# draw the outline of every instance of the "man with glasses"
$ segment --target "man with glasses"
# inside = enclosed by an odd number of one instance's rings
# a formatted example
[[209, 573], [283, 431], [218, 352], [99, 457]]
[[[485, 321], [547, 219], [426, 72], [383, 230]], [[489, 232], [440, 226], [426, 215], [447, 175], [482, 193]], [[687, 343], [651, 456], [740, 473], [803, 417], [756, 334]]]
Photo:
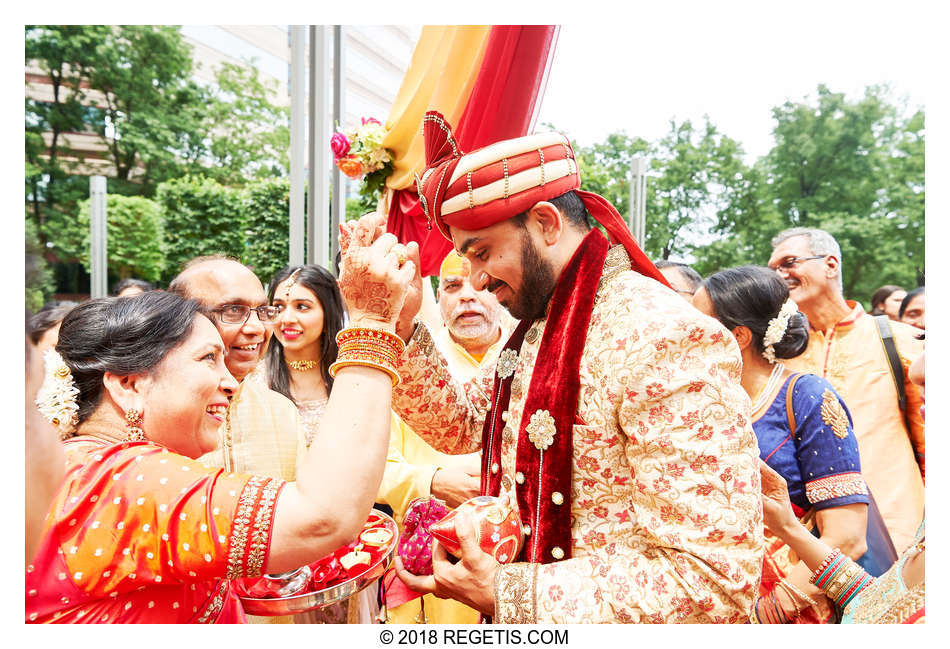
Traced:
[[297, 445], [302, 429], [296, 407], [288, 398], [268, 388], [262, 367], [257, 369], [271, 335], [278, 308], [268, 306], [266, 293], [260, 281], [249, 268], [233, 259], [221, 256], [207, 256], [190, 260], [169, 285], [169, 291], [197, 300], [219, 331], [226, 350], [225, 365], [240, 385], [228, 409], [225, 423], [221, 429], [221, 447], [201, 458], [204, 462], [224, 467], [229, 470], [278, 477], [294, 481]]
[[919, 388], [907, 378], [907, 369], [912, 361], [922, 353], [922, 343], [916, 339], [913, 328], [898, 322], [888, 322], [900, 364], [900, 378], [906, 394], [905, 409], [900, 408], [897, 386], [875, 318], [867, 314], [860, 303], [844, 298], [840, 247], [829, 233], [815, 228], [791, 228], [772, 239], [773, 252], [767, 264], [787, 282], [791, 297], [810, 321], [809, 345], [803, 355], [784, 361], [790, 369], [812, 373], [827, 379], [844, 399], [851, 413], [860, 454], [862, 472], [881, 512], [896, 549], [900, 553], [910, 544], [923, 516], [924, 494], [923, 486], [924, 444], [923, 420], [919, 412], [922, 401]]

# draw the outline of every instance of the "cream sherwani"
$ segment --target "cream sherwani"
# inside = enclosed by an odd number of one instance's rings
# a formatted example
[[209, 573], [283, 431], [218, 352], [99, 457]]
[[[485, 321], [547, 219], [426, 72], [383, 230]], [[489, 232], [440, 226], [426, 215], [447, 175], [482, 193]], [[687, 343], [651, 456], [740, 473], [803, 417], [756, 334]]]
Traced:
[[[378, 500], [392, 506], [397, 521], [401, 526], [408, 504], [415, 498], [431, 496], [431, 479], [439, 468], [454, 468], [466, 469], [473, 465], [478, 467], [478, 453], [451, 455], [439, 452], [427, 443], [394, 413], [386, 468], [378, 495]], [[505, 312], [503, 317], [502, 332], [498, 341], [490, 347], [480, 362], [473, 357], [460, 345], [454, 341], [445, 326], [440, 327], [437, 337], [453, 376], [462, 381], [472, 380], [478, 374], [482, 366], [492, 367], [516, 322]], [[477, 623], [479, 616], [476, 611], [454, 600], [437, 598], [433, 595], [424, 595], [427, 621], [438, 623]], [[416, 599], [389, 610], [390, 623], [412, 623], [420, 612], [420, 602]]]
[[[581, 386], [573, 434], [571, 558], [546, 564], [515, 563], [499, 568], [495, 584], [495, 621], [500, 623], [651, 622], [747, 622], [758, 585], [764, 549], [757, 447], [749, 416], [750, 401], [740, 385], [741, 357], [734, 339], [717, 321], [702, 315], [667, 288], [630, 270], [629, 258], [621, 246], [609, 252], [586, 336], [580, 371]], [[403, 382], [394, 391], [394, 409], [437, 450], [462, 454], [479, 448], [493, 380], [491, 371], [465, 384], [453, 380], [426, 327], [418, 326], [399, 364]], [[517, 424], [532, 414], [522, 411], [546, 322], [542, 318], [532, 325], [518, 353], [506, 426], [502, 431], [501, 491], [516, 507], [515, 482], [526, 479], [516, 472]]]
[[858, 442], [862, 473], [882, 515], [898, 554], [910, 545], [923, 518], [924, 510], [924, 488], [922, 475], [914, 456], [915, 450], [924, 458], [924, 423], [919, 411], [922, 401], [920, 389], [907, 378], [908, 367], [923, 351], [923, 344], [914, 337], [921, 331], [903, 323], [891, 321], [890, 325], [903, 370], [903, 379], [907, 396], [906, 419], [899, 408], [896, 386], [874, 319], [857, 302], [847, 301], [852, 311], [826, 332], [811, 330], [807, 349], [802, 355], [784, 362], [790, 368], [815, 374], [828, 380], [845, 401], [852, 415], [854, 432]]

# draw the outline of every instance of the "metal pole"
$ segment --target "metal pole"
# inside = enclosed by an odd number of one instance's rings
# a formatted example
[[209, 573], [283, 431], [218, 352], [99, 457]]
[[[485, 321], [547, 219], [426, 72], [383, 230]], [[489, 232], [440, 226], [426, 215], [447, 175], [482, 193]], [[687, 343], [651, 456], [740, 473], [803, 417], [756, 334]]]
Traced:
[[290, 160], [289, 237], [289, 264], [294, 265], [304, 264], [304, 202], [305, 102], [306, 92], [304, 68], [306, 29], [302, 26], [290, 26], [291, 60], [290, 93], [291, 97]]
[[308, 187], [307, 192], [307, 262], [323, 265], [332, 271], [332, 261], [329, 257], [330, 215], [330, 197], [329, 193], [330, 161], [329, 141], [331, 132], [329, 118], [329, 71], [331, 32], [330, 26], [310, 26], [309, 109], [309, 130], [310, 134]]
[[647, 164], [646, 160], [638, 157], [631, 160], [630, 197], [629, 226], [632, 234], [640, 246], [644, 246], [645, 230], [646, 175]]
[[645, 214], [647, 197], [647, 161], [644, 159], [642, 172], [640, 176], [640, 180], [638, 192], [640, 197], [639, 204], [638, 227], [638, 240], [645, 248], [645, 238], [646, 218]]
[[90, 176], [90, 260], [91, 282], [90, 290], [92, 298], [106, 297], [108, 293], [107, 282], [107, 244], [106, 211], [107, 184], [104, 175]]
[[[334, 97], [333, 106], [333, 123], [342, 126], [345, 118], [344, 105], [344, 42], [345, 33], [342, 26], [337, 25], [333, 27], [334, 34], [333, 93]], [[331, 238], [331, 265], [339, 249], [339, 224], [345, 221], [345, 210], [346, 202], [343, 173], [334, 166], [333, 173], [332, 205], [330, 234]]]

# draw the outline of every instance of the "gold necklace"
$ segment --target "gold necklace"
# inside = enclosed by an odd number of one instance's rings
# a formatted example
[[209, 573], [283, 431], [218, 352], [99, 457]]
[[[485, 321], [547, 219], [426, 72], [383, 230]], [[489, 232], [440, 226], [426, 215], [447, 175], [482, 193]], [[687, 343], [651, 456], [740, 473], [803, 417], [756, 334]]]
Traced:
[[292, 369], [300, 371], [308, 371], [312, 369], [316, 368], [320, 366], [320, 360], [304, 360], [302, 361], [288, 361], [288, 364]]

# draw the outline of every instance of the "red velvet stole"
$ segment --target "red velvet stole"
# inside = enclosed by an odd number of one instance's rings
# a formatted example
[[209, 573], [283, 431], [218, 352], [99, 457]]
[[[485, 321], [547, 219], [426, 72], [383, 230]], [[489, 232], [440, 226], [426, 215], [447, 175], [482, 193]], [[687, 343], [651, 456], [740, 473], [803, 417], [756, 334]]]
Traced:
[[[594, 228], [584, 239], [559, 277], [552, 297], [544, 333], [539, 348], [518, 431], [516, 470], [525, 476], [525, 482], [515, 486], [522, 523], [532, 527], [517, 560], [544, 563], [556, 561], [551, 551], [558, 546], [563, 552], [563, 558], [571, 557], [571, 499], [573, 448], [572, 432], [580, 388], [579, 370], [597, 289], [609, 247], [607, 239]], [[483, 452], [482, 494], [498, 496], [501, 488], [501, 471], [491, 472], [493, 463], [501, 464], [502, 426], [499, 415], [509, 407], [512, 375], [501, 381], [496, 372], [491, 409], [486, 417], [483, 433]], [[556, 431], [552, 444], [541, 452], [530, 440], [526, 430], [532, 414], [546, 409], [555, 422]], [[518, 352], [530, 322], [522, 322], [504, 347]], [[553, 492], [559, 492], [564, 500], [556, 504], [552, 499]]]

